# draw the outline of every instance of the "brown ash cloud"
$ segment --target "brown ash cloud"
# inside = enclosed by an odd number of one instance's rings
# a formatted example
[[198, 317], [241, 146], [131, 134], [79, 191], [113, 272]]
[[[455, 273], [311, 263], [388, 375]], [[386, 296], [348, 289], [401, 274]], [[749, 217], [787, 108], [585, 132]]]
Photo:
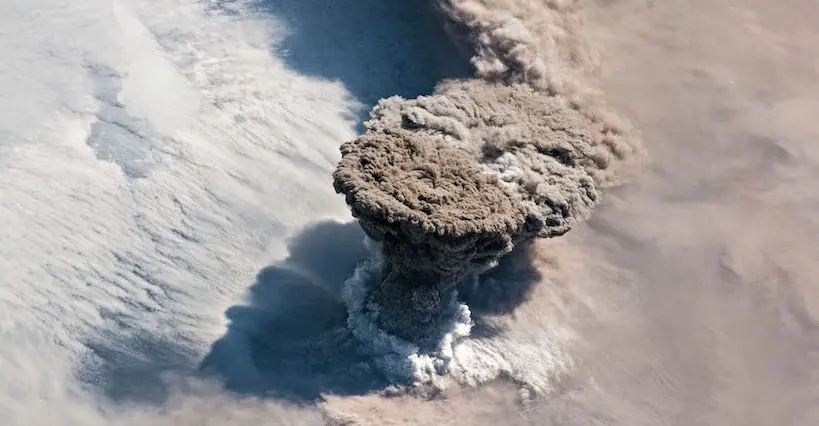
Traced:
[[[455, 339], [469, 334], [469, 308], [455, 302], [457, 282], [494, 266], [498, 260], [523, 240], [561, 236], [590, 215], [600, 196], [597, 187], [611, 183], [617, 166], [639, 151], [628, 136], [627, 127], [592, 108], [548, 73], [549, 51], [544, 51], [542, 41], [531, 34], [523, 21], [500, 10], [493, 10], [481, 1], [453, 1], [437, 3], [450, 20], [454, 36], [472, 48], [477, 78], [443, 81], [432, 95], [409, 99], [394, 97], [384, 99], [372, 110], [364, 135], [341, 146], [342, 158], [333, 176], [335, 190], [343, 195], [369, 238], [380, 243], [380, 262], [371, 265], [364, 281], [352, 279], [349, 284], [359, 290], [350, 292], [363, 300], [347, 300], [351, 308], [350, 324], [361, 341], [402, 341], [399, 358], [428, 357], [437, 374], [445, 374]], [[404, 374], [412, 381], [422, 381], [415, 368], [416, 373]], [[414, 371], [411, 366], [400, 371]], [[388, 356], [388, 348], [380, 356]]]

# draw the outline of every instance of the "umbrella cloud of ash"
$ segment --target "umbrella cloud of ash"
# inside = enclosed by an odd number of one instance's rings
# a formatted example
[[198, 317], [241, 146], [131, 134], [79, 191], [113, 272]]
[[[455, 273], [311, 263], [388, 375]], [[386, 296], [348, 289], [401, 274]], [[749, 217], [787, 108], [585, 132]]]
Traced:
[[525, 240], [563, 235], [590, 215], [599, 198], [598, 187], [613, 182], [616, 167], [639, 151], [628, 135], [627, 127], [596, 111], [549, 75], [549, 46], [531, 35], [522, 21], [475, 1], [451, 1], [438, 4], [451, 23], [452, 34], [473, 49], [477, 78], [441, 82], [433, 95], [410, 100], [397, 97], [384, 99], [373, 109], [364, 134], [341, 147], [342, 158], [334, 174], [334, 187], [345, 199], [369, 238], [377, 242], [376, 254], [348, 280], [345, 298], [350, 312], [349, 324], [354, 334], [373, 354], [378, 364], [395, 382], [433, 383], [450, 371], [464, 368], [453, 355], [457, 341], [469, 335], [472, 324], [469, 308], [457, 300], [457, 283], [474, 279]]

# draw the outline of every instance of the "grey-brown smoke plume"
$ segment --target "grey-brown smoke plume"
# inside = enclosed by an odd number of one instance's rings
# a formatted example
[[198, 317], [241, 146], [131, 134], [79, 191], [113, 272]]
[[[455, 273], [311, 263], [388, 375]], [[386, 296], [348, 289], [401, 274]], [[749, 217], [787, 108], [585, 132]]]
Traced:
[[377, 242], [378, 255], [348, 280], [347, 303], [350, 309], [350, 325], [357, 337], [369, 345], [389, 377], [423, 383], [447, 372], [455, 340], [470, 334], [469, 308], [456, 301], [457, 282], [495, 265], [498, 259], [526, 239], [561, 236], [590, 215], [599, 198], [598, 187], [612, 181], [613, 167], [636, 151], [623, 127], [588, 108], [582, 100], [549, 74], [549, 52], [527, 29], [522, 21], [480, 1], [438, 1], [438, 5], [450, 21], [453, 36], [472, 48], [476, 78], [441, 82], [432, 95], [409, 100], [398, 97], [384, 99], [374, 108], [363, 135], [341, 147], [342, 158], [333, 176], [335, 190], [343, 195], [368, 237]]

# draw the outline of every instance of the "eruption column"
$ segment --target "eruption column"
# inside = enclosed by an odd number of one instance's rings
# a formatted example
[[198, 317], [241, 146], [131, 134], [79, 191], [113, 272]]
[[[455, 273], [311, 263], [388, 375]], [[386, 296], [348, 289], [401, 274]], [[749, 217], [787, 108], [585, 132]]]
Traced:
[[[431, 364], [436, 374], [443, 374], [452, 358], [454, 339], [469, 333], [469, 309], [456, 301], [456, 284], [469, 272], [485, 270], [525, 239], [560, 236], [589, 216], [599, 197], [595, 186], [611, 182], [612, 165], [637, 152], [619, 125], [584, 105], [579, 98], [561, 94], [563, 85], [548, 74], [549, 44], [531, 34], [522, 20], [490, 7], [491, 1], [450, 0], [436, 2], [451, 21], [454, 36], [472, 46], [477, 78], [445, 81], [438, 85], [433, 95], [409, 100], [398, 97], [384, 99], [374, 108], [363, 135], [341, 146], [342, 158], [333, 176], [335, 190], [343, 195], [368, 237], [381, 243], [378, 261], [370, 260], [348, 282], [347, 301], [352, 331], [374, 354], [386, 372], [417, 382], [427, 380]], [[557, 17], [561, 12], [549, 9]]]
[[498, 184], [497, 177], [483, 171], [467, 152], [447, 145], [436, 137], [403, 129], [389, 129], [384, 131], [370, 132], [342, 147], [343, 158], [334, 176], [336, 190], [345, 194], [347, 202], [369, 237], [381, 242], [386, 261], [382, 282], [374, 288], [370, 298], [380, 307], [379, 325], [389, 332], [417, 343], [434, 334], [434, 328], [444, 314], [455, 285], [467, 267], [484, 265], [510, 250], [526, 219], [523, 207], [509, 197]]

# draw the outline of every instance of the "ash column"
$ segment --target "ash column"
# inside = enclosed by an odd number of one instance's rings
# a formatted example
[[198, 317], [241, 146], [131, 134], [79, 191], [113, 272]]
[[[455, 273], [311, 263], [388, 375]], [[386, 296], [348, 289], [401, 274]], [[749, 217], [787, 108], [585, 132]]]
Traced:
[[369, 237], [381, 242], [386, 263], [381, 281], [372, 284], [367, 301], [378, 306], [378, 326], [389, 333], [420, 345], [428, 338], [437, 338], [440, 321], [445, 317], [454, 296], [457, 281], [467, 269], [489, 263], [509, 251], [525, 226], [526, 216], [524, 208], [500, 187], [496, 176], [487, 172], [466, 152], [447, 145], [438, 138], [400, 128], [367, 133], [342, 146], [342, 159], [333, 176], [336, 191], [345, 195], [347, 203]]

